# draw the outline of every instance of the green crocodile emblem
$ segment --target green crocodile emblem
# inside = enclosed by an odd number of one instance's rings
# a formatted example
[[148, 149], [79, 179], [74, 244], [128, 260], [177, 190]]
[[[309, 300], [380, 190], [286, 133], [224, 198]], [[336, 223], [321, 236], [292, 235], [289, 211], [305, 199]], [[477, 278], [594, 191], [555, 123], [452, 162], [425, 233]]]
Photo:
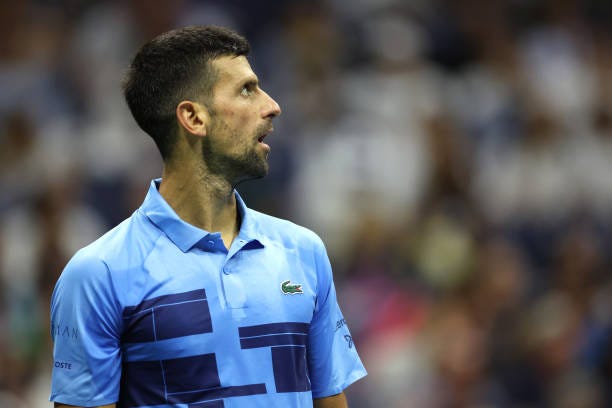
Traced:
[[303, 294], [302, 288], [302, 284], [291, 284], [291, 280], [286, 280], [281, 283], [281, 291], [285, 294]]

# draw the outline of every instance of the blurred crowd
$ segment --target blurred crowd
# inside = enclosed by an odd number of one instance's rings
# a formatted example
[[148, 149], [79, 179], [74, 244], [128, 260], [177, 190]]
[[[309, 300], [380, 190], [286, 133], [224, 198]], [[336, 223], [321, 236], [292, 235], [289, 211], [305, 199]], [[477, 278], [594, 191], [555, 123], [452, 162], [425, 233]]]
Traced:
[[326, 243], [334, 267], [339, 300], [369, 375], [348, 390], [351, 408], [524, 407], [594, 408], [612, 406], [612, 285], [611, 260], [612, 234], [612, 3], [607, 0], [297, 0], [157, 1], [27, 0], [0, 2], [0, 315], [0, 407], [47, 408], [51, 363], [48, 306], [54, 284], [70, 255], [131, 214], [144, 198], [150, 179], [160, 176], [161, 164], [154, 144], [133, 122], [122, 99], [120, 81], [131, 56], [144, 41], [170, 28], [194, 24], [227, 25], [246, 35], [252, 46], [251, 62], [264, 87], [284, 108], [271, 137], [271, 173], [267, 179], [238, 186], [250, 207], [300, 223], [316, 231]]

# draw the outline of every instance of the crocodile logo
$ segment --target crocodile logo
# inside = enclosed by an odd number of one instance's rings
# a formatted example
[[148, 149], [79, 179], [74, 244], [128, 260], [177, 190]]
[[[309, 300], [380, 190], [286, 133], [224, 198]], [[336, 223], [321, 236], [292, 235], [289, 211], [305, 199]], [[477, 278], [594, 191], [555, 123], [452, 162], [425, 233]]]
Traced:
[[286, 280], [281, 283], [281, 290], [283, 294], [292, 294], [290, 295], [299, 294], [303, 294], [302, 288], [302, 284], [291, 284], [291, 280]]

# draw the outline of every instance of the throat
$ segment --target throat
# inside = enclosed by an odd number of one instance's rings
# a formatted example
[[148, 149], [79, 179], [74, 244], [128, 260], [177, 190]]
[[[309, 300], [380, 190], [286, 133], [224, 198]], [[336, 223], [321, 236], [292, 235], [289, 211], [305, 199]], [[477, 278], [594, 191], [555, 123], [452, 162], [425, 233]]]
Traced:
[[240, 230], [240, 217], [234, 192], [231, 186], [220, 187], [216, 182], [208, 183], [187, 178], [178, 179], [164, 174], [159, 190], [160, 194], [181, 219], [191, 225], [209, 232], [220, 232], [225, 245], [228, 249]]

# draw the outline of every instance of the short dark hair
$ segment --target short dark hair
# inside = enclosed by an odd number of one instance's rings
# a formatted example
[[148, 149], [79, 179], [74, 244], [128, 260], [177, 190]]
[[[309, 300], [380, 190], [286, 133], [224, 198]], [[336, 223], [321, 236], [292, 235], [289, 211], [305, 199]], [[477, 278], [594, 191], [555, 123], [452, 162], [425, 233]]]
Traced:
[[250, 48], [249, 43], [243, 36], [229, 29], [215, 26], [190, 26], [169, 31], [160, 35], [143, 45], [134, 57], [129, 67], [123, 82], [123, 90], [126, 102], [137, 124], [153, 138], [164, 160], [170, 157], [173, 148], [177, 126], [175, 111], [177, 105], [183, 100], [188, 99], [207, 103], [212, 96], [212, 89], [218, 76], [210, 64], [211, 60], [224, 56], [235, 56], [248, 55]]

